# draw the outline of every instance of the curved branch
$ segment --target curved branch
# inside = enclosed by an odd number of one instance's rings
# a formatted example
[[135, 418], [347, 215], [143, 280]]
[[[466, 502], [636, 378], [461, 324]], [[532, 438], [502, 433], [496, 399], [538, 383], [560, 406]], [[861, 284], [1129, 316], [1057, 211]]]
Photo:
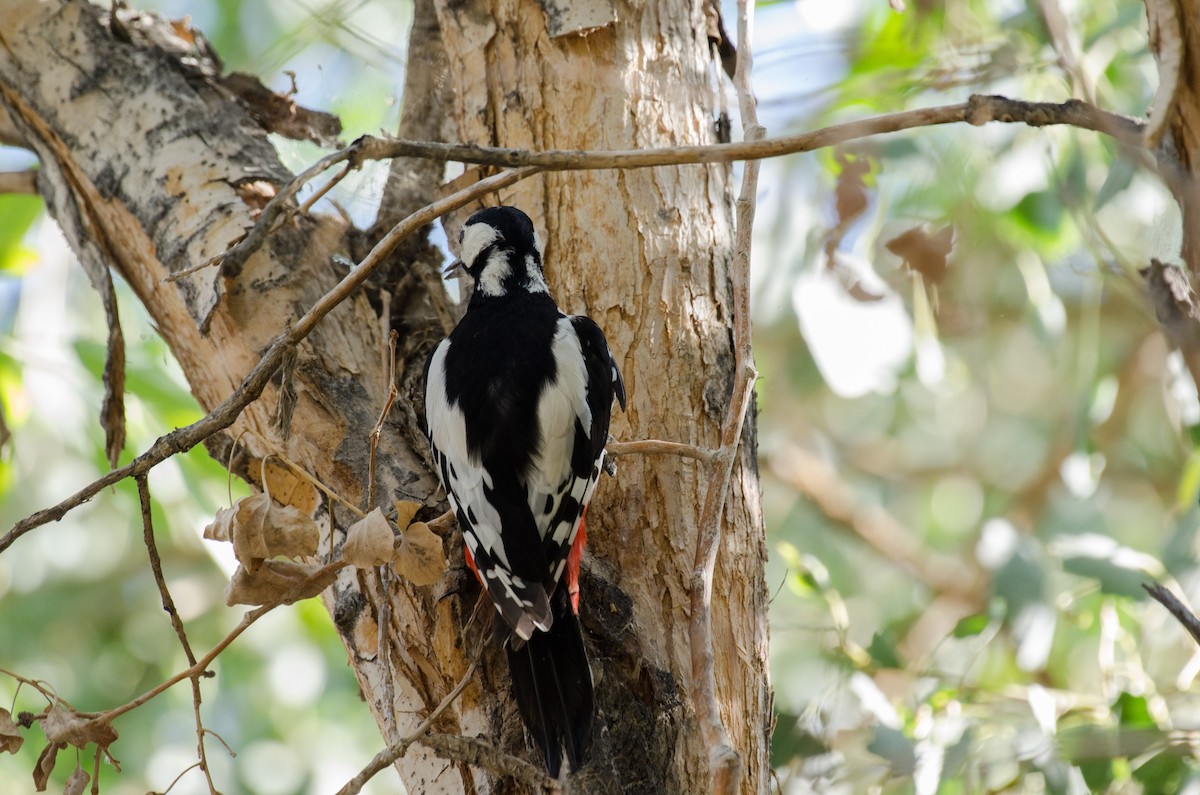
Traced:
[[159, 463], [178, 453], [185, 452], [208, 437], [230, 426], [246, 406], [260, 395], [288, 352], [296, 347], [326, 315], [358, 288], [402, 240], [446, 213], [463, 206], [480, 197], [513, 184], [538, 172], [537, 168], [528, 167], [503, 172], [458, 191], [415, 212], [391, 230], [358, 265], [324, 296], [286, 333], [278, 337], [234, 392], [210, 413], [196, 422], [160, 437], [150, 448], [125, 466], [111, 471], [53, 507], [37, 512], [15, 524], [0, 540], [0, 554], [27, 532], [49, 522], [58, 520], [75, 507], [89, 500], [105, 488], [129, 477], [144, 474]]

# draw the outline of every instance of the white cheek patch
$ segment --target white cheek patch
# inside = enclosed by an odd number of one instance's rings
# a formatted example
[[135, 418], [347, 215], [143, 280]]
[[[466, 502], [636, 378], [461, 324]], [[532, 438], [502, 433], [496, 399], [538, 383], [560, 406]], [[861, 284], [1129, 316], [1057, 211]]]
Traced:
[[527, 255], [525, 259], [526, 274], [527, 276], [525, 287], [529, 292], [533, 292], [548, 293], [548, 287], [535, 258], [531, 255]]
[[502, 251], [495, 251], [488, 257], [487, 262], [480, 273], [478, 281], [479, 290], [486, 296], [499, 296], [505, 293], [504, 282], [511, 275], [512, 269], [508, 254]]
[[475, 261], [483, 250], [497, 240], [500, 235], [496, 229], [485, 223], [475, 223], [464, 228], [459, 254], [462, 262], [469, 268], [474, 265]]

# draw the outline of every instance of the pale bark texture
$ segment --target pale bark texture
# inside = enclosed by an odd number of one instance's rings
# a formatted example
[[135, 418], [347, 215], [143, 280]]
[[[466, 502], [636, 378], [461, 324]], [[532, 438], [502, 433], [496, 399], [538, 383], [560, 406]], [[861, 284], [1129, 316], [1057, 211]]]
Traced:
[[[241, 267], [209, 267], [174, 283], [163, 278], [219, 255], [251, 226], [263, 203], [290, 178], [266, 137], [273, 118], [251, 93], [232, 88], [203, 44], [184, 29], [124, 11], [114, 23], [108, 10], [77, 1], [0, 0], [0, 105], [12, 117], [14, 134], [40, 157], [39, 191], [89, 270], [111, 269], [130, 284], [176, 355], [202, 405], [212, 408], [235, 389], [269, 343], [346, 273], [340, 256], [357, 261], [384, 229], [361, 233], [337, 219], [304, 214], [287, 220]], [[565, 312], [588, 312], [605, 330], [625, 376], [630, 408], [613, 423], [619, 439], [658, 438], [715, 448], [730, 396], [733, 362], [731, 334], [732, 191], [729, 167], [711, 166], [555, 174], [527, 181], [496, 198], [527, 210], [545, 240], [549, 280]], [[417, 3], [427, 45], [433, 9], [449, 57], [435, 63], [447, 76], [414, 90], [446, 96], [456, 136], [465, 142], [536, 148], [621, 148], [713, 142], [711, 67], [702, 5], [673, 0], [646, 4], [602, 3], [577, 18], [529, 0], [452, 2]], [[708, 789], [708, 761], [691, 704], [688, 579], [694, 565], [703, 474], [694, 460], [669, 456], [624, 456], [616, 479], [603, 478], [590, 513], [582, 614], [601, 713], [591, 761], [567, 786], [579, 792], [699, 792]], [[381, 437], [376, 480], [378, 505], [414, 498], [431, 517], [443, 509], [420, 430], [422, 366], [453, 310], [432, 277], [435, 257], [416, 240], [360, 290], [322, 321], [264, 393], [209, 448], [224, 457], [240, 435], [234, 470], [254, 481], [267, 453], [284, 454], [350, 501], [366, 507], [369, 435], [387, 396], [386, 332], [399, 330], [399, 398]], [[463, 632], [479, 590], [463, 572], [460, 534], [454, 529], [444, 543], [451, 567], [439, 584], [417, 588], [382, 570], [346, 570], [324, 596], [385, 741], [395, 741], [421, 722], [463, 676], [481, 631]], [[770, 719], [763, 534], [751, 415], [729, 492], [714, 587], [713, 625], [717, 691], [724, 721], [744, 765], [743, 791], [767, 791]], [[470, 686], [433, 727], [436, 732], [477, 737], [537, 764], [509, 696], [503, 657], [490, 650]], [[396, 765], [412, 792], [510, 792], [522, 785], [461, 761], [448, 763], [418, 743]], [[379, 219], [388, 224], [434, 194], [436, 169], [410, 164], [392, 171], [393, 188]], [[289, 500], [326, 518], [329, 504], [310, 487], [298, 486]], [[353, 517], [336, 507], [334, 536], [321, 542], [336, 549]], [[269, 468], [273, 495], [287, 481], [280, 466]], [[328, 135], [317, 121], [286, 134]]]

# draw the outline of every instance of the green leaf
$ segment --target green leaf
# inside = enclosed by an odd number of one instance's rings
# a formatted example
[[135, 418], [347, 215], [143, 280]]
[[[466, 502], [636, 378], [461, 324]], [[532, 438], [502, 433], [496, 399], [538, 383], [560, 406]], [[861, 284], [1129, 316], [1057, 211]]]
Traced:
[[903, 668], [904, 664], [899, 655], [890, 632], [875, 632], [870, 644], [866, 649], [872, 661], [882, 668]]
[[1158, 725], [1150, 714], [1146, 699], [1142, 696], [1133, 695], [1127, 692], [1122, 692], [1113, 706], [1113, 713], [1121, 726], [1136, 728], [1154, 728]]
[[952, 632], [953, 637], [958, 638], [963, 638], [975, 636], [981, 633], [988, 627], [991, 622], [991, 617], [984, 613], [980, 613], [969, 616], [963, 618], [958, 621]]
[[1058, 196], [1049, 190], [1028, 193], [1012, 210], [1013, 215], [1029, 230], [1038, 233], [1056, 235], [1061, 227], [1064, 216], [1064, 208]]
[[43, 210], [44, 204], [41, 197], [21, 194], [0, 194], [0, 274], [19, 275], [24, 272], [37, 261], [36, 252], [22, 244], [25, 234]]

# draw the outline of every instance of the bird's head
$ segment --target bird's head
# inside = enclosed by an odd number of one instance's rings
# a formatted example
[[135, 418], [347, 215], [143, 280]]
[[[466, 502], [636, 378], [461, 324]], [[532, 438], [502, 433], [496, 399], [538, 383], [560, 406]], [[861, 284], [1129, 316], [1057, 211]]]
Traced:
[[451, 273], [461, 267], [469, 274], [474, 282], [476, 293], [489, 297], [500, 297], [517, 291], [532, 292], [548, 292], [542, 268], [541, 245], [531, 220], [524, 212], [512, 206], [501, 206], [481, 210], [469, 218], [461, 232], [459, 249], [460, 259], [451, 265], [446, 273]]

